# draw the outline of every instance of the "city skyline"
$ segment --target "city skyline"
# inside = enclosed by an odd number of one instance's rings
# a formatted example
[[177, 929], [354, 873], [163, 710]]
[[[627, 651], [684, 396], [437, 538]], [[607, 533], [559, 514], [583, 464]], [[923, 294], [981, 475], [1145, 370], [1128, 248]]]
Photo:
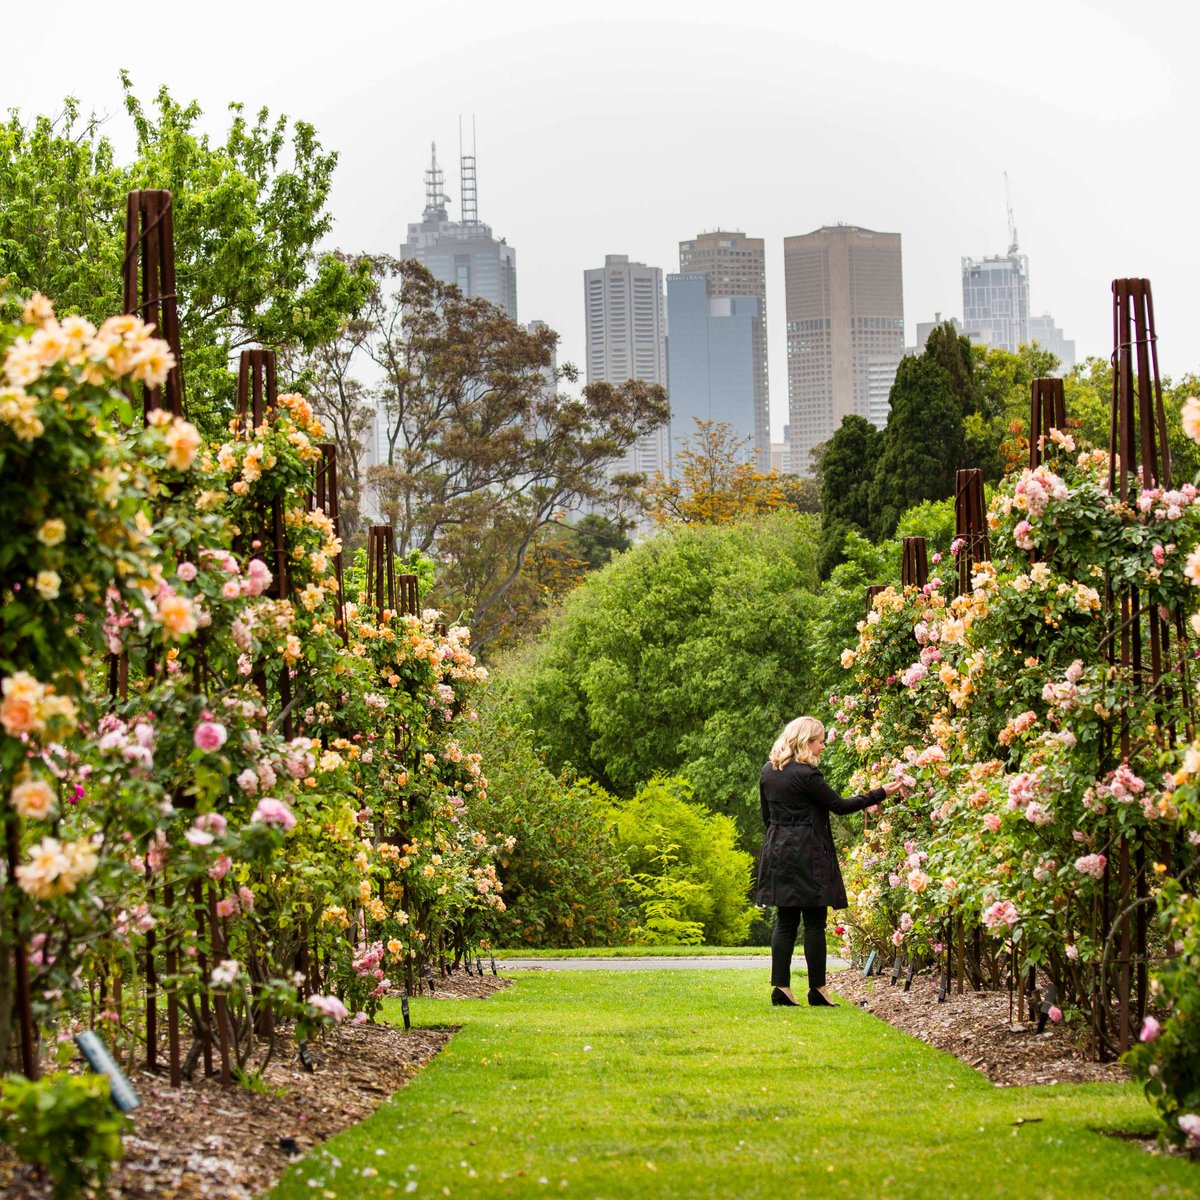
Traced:
[[[162, 83], [179, 103], [199, 101], [202, 130], [222, 137], [231, 100], [312, 124], [325, 149], [339, 155], [328, 207], [335, 223], [326, 247], [394, 254], [420, 208], [431, 139], [456, 161], [458, 120], [476, 114], [481, 215], [520, 252], [520, 317], [540, 317], [563, 335], [559, 358], [583, 368], [579, 274], [613, 252], [671, 269], [680, 239], [701, 230], [744, 229], [765, 241], [772, 439], [787, 421], [782, 238], [840, 222], [903, 233], [906, 345], [936, 311], [961, 317], [961, 257], [1003, 254], [1009, 245], [1004, 176], [1008, 172], [1022, 247], [1031, 262], [1032, 312], [1051, 311], [1082, 357], [1111, 353], [1111, 279], [1135, 274], [1153, 281], [1162, 370], [1175, 378], [1200, 367], [1200, 297], [1189, 284], [1200, 270], [1200, 245], [1179, 235], [1190, 223], [1196, 168], [1189, 155], [1193, 106], [1189, 50], [1200, 31], [1200, 10], [1152, 5], [1133, 11], [1113, 0], [1066, 0], [1054, 6], [1011, 0], [1005, 29], [1028, 40], [1027, 51], [1003, 54], [994, 17], [966, 11], [951, 22], [934, 19], [934, 10], [865, 0], [852, 22], [836, 9], [765, 3], [734, 11], [711, 0], [698, 0], [688, 8], [615, 0], [599, 15], [536, 0], [501, 7], [465, 0], [450, 27], [427, 35], [405, 12], [372, 0], [353, 0], [331, 20], [327, 8], [298, 0], [282, 24], [271, 9], [213, 0], [199, 22], [185, 10], [163, 12], [152, 27], [124, 30], [98, 24], [80, 0], [61, 0], [40, 17], [0, 81], [0, 106], [33, 116], [60, 113], [67, 94], [104, 119], [119, 159], [135, 151], [117, 69], [126, 65], [147, 112]], [[1162, 164], [1165, 180], [1130, 203], [1128, 178]], [[1136, 90], [1105, 86], [1116, 76], [1140, 79]]]

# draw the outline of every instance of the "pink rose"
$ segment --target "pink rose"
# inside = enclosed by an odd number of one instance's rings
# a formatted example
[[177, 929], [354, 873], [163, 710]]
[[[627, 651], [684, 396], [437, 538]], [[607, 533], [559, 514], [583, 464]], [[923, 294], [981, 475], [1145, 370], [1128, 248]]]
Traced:
[[226, 897], [216, 902], [216, 911], [218, 916], [222, 918], [229, 918], [236, 915], [238, 911], [237, 901], [232, 897]]
[[340, 1000], [333, 996], [314, 994], [307, 997], [307, 1003], [319, 1013], [338, 1021], [346, 1019], [348, 1012]]
[[1158, 1039], [1161, 1033], [1161, 1026], [1157, 1019], [1149, 1015], [1145, 1017], [1139, 1036], [1139, 1040], [1144, 1043], [1150, 1043]]
[[296, 824], [296, 818], [288, 806], [283, 802], [277, 799], [269, 797], [261, 798], [252, 816], [252, 820], [266, 823], [279, 825], [285, 832], [291, 830]]
[[179, 565], [176, 573], [179, 579], [185, 582], [191, 582], [197, 577], [197, 568], [192, 562], [184, 562]]
[[261, 595], [270, 587], [273, 577], [271, 571], [263, 560], [255, 558], [249, 562], [243, 584], [246, 594], [253, 596]]
[[232, 859], [227, 855], [222, 855], [208, 868], [207, 873], [213, 880], [218, 881], [222, 879], [232, 867]]
[[988, 813], [983, 816], [983, 821], [987, 829], [993, 833], [999, 831], [1002, 823], [1000, 817], [993, 813]]
[[196, 728], [193, 739], [197, 748], [207, 752], [218, 750], [226, 743], [228, 735], [226, 729], [220, 723], [206, 720], [201, 722]]
[[1063, 1015], [1061, 1009], [1056, 1006], [1051, 1006], [1048, 1010], [1048, 1016], [1051, 1021], [1056, 1023], [1061, 1021]]
[[1078, 858], [1074, 865], [1077, 870], [1098, 880], [1104, 875], [1107, 860], [1104, 854], [1092, 854]]

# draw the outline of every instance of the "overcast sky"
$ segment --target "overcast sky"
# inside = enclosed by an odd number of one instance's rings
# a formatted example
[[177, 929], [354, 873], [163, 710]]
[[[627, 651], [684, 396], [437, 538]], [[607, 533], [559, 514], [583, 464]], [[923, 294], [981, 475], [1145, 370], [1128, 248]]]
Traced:
[[309, 120], [340, 158], [331, 205], [336, 221], [332, 246], [397, 253], [407, 222], [420, 219], [430, 142], [437, 141], [456, 215], [459, 116], [476, 119], [480, 217], [516, 247], [520, 319], [544, 319], [561, 334], [560, 361], [583, 359], [582, 272], [613, 252], [676, 272], [678, 241], [717, 227], [766, 238], [772, 422], [776, 439], [787, 417], [782, 239], [839, 221], [902, 234], [907, 338], [937, 311], [961, 317], [960, 257], [1004, 253], [1008, 242], [1003, 172], [1008, 171], [1021, 250], [1029, 256], [1033, 311], [1050, 311], [1083, 355], [1111, 353], [1110, 280], [1140, 274], [1153, 281], [1162, 368], [1175, 375], [1200, 368], [1200, 240], [1197, 234], [1196, 4], [1162, 0], [1012, 0], [987, 6], [863, 1], [854, 4], [615, 0], [585, 10], [564, 0], [419, 5], [368, 0], [163, 4], [145, 16], [100, 18], [93, 4], [56, 0], [24, 29], [0, 76], [0, 108], [50, 113], [71, 93], [88, 109], [114, 114], [110, 130], [121, 147], [130, 144], [116, 72], [126, 66], [147, 102], [162, 82], [181, 100], [199, 99], [214, 134], [224, 130], [229, 100]]

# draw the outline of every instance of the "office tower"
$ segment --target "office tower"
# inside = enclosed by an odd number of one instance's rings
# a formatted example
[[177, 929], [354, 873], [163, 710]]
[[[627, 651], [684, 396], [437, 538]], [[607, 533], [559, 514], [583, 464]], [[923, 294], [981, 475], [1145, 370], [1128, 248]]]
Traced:
[[961, 261], [964, 317], [963, 324], [974, 340], [981, 344], [1015, 353], [1019, 346], [1029, 342], [1029, 278], [1027, 257], [1019, 253], [1014, 245], [1006, 255], [976, 259], [964, 257]]
[[1037, 317], [1031, 316], [1028, 321], [1028, 338], [1031, 343], [1036, 341], [1042, 348], [1051, 351], [1059, 360], [1059, 365], [1054, 374], [1065, 375], [1076, 365], [1076, 353], [1074, 340], [1066, 338], [1064, 332], [1058, 327], [1050, 313]]
[[[586, 378], [588, 383], [603, 381], [618, 384], [634, 379], [665, 386], [665, 323], [662, 269], [628, 261], [627, 255], [606, 255], [604, 268], [585, 270]], [[668, 467], [667, 424], [640, 438], [610, 470], [610, 474], [666, 472]]]
[[679, 243], [680, 274], [702, 273], [709, 276], [709, 297], [754, 297], [758, 303], [758, 312], [753, 322], [754, 386], [754, 443], [759, 470], [770, 470], [770, 430], [764, 240], [760, 238], [748, 238], [741, 232], [713, 231]]
[[900, 233], [879, 233], [854, 226], [835, 225], [784, 240], [789, 406], [789, 435], [793, 471], [808, 475], [810, 450], [828, 440], [847, 414], [858, 414], [880, 427], [886, 424], [890, 389], [904, 351], [904, 330]]
[[407, 239], [401, 248], [401, 258], [419, 260], [440, 282], [456, 285], [465, 296], [485, 299], [500, 308], [512, 319], [517, 319], [516, 249], [492, 235], [492, 228], [478, 219], [475, 154], [463, 154], [460, 159], [460, 185], [462, 220], [453, 222], [448, 216], [443, 173], [437, 162], [434, 143], [430, 168], [425, 172], [426, 204], [421, 221], [407, 225]]
[[753, 296], [713, 296], [711, 274], [674, 274], [667, 276], [667, 380], [671, 407], [670, 448], [671, 461], [698, 432], [697, 420], [728, 424], [734, 439], [745, 444], [739, 449], [743, 460], [760, 465], [756, 441], [756, 327], [759, 315], [758, 299]]

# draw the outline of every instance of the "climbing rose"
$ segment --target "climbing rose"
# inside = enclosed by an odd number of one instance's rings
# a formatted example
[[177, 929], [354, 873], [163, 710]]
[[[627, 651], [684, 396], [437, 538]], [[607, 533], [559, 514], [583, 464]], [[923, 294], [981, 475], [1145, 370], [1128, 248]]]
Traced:
[[227, 740], [228, 735], [224, 726], [217, 722], [203, 721], [195, 728], [193, 740], [195, 745], [203, 751], [213, 751], [221, 748]]
[[1107, 860], [1104, 854], [1093, 854], [1078, 858], [1074, 865], [1077, 870], [1099, 880], [1104, 874]]
[[291, 830], [296, 824], [296, 818], [288, 806], [280, 800], [268, 797], [260, 799], [251, 820], [280, 825], [286, 831]]

